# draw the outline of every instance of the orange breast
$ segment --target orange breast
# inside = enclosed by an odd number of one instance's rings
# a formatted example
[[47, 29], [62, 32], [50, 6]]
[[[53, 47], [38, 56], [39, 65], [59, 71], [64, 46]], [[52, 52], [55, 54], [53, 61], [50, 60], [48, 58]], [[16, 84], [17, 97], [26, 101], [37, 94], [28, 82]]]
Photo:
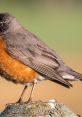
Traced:
[[28, 82], [32, 82], [33, 80], [37, 75], [37, 73], [33, 70], [27, 66], [26, 66], [19, 61], [15, 59], [13, 59], [10, 55], [6, 53], [5, 49], [5, 45], [2, 39], [0, 37], [0, 69], [4, 70], [6, 73], [13, 77], [13, 79], [16, 79], [17, 81], [27, 83]]

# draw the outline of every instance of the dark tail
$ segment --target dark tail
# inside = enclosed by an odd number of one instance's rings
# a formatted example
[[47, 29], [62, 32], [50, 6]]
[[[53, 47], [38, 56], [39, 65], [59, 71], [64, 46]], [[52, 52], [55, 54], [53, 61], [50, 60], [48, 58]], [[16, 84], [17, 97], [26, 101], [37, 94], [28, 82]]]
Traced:
[[66, 73], [71, 75], [75, 77], [74, 78], [82, 81], [82, 74], [79, 73], [75, 71], [69, 67], [66, 68]]

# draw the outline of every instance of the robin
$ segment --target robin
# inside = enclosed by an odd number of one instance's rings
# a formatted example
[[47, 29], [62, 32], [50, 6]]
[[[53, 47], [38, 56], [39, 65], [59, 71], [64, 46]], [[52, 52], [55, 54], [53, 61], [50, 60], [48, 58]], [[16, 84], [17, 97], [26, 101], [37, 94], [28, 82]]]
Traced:
[[64, 63], [61, 58], [57, 55], [55, 51], [51, 49], [43, 42], [36, 36], [29, 31], [22, 27], [16, 19], [15, 17], [7, 13], [0, 13], [0, 75], [4, 77], [6, 79], [15, 83], [20, 83], [25, 85], [24, 89], [18, 101], [19, 103], [22, 102], [22, 97], [28, 86], [32, 85], [32, 89], [30, 95], [29, 100], [31, 100], [31, 96], [34, 88], [34, 84], [35, 84], [39, 81], [45, 80], [49, 80], [63, 84], [68, 87], [72, 87], [72, 84], [69, 83], [68, 80], [78, 80], [76, 79], [82, 80], [82, 75], [73, 70]]

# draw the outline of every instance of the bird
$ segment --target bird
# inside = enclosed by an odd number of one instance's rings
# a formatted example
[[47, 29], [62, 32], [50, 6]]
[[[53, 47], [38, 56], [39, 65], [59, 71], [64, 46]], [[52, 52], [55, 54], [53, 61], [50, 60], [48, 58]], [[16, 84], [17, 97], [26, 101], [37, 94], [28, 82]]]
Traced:
[[20, 83], [24, 85], [24, 88], [20, 97], [17, 103], [19, 103], [23, 102], [23, 96], [28, 86], [32, 86], [32, 88], [28, 101], [31, 101], [32, 99], [32, 93], [34, 89], [35, 83], [36, 85], [39, 81], [48, 80], [59, 83], [69, 88], [73, 86], [72, 85], [69, 81], [70, 80], [82, 80], [82, 74], [79, 73], [74, 70], [64, 63], [64, 62], [61, 58], [56, 52], [56, 51], [52, 49], [47, 45], [40, 39], [34, 34], [29, 31], [29, 30], [24, 28], [17, 20], [16, 17], [15, 17], [9, 13], [0, 13], [0, 76], [1, 76], [7, 80], [16, 83]]

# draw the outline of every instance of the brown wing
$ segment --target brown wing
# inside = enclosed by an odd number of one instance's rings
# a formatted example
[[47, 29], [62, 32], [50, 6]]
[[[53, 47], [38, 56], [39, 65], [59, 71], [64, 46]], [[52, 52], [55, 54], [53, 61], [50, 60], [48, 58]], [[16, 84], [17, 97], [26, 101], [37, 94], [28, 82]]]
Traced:
[[26, 34], [16, 33], [17, 34], [13, 33], [15, 34], [10, 34], [9, 37], [6, 37], [7, 41], [6, 42], [7, 47], [6, 49], [8, 53], [12, 55], [12, 57], [13, 57], [18, 60], [22, 62], [24, 64], [28, 66], [36, 71], [43, 76], [45, 76], [45, 78], [47, 78], [51, 80], [59, 81], [59, 82], [64, 84], [70, 87], [71, 85], [68, 81], [64, 80], [58, 73], [56, 69], [58, 68], [60, 64], [59, 63], [56, 58], [56, 56], [52, 54], [50, 49], [49, 51], [49, 49], [44, 43], [39, 40], [34, 36], [30, 33], [30, 35], [28, 35], [28, 31]]

